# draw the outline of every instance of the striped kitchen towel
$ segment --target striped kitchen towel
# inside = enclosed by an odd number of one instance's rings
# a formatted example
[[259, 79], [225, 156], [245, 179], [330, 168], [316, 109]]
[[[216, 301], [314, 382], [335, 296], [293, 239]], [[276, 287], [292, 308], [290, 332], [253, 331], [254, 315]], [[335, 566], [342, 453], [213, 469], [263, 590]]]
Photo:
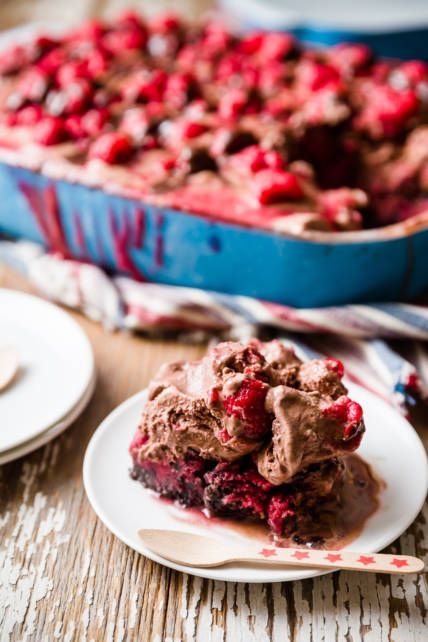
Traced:
[[[245, 338], [256, 335], [262, 327], [268, 327], [291, 341], [309, 356], [327, 354], [346, 361], [349, 376], [394, 403], [403, 412], [407, 412], [409, 404], [414, 404], [417, 398], [428, 399], [428, 354], [425, 347], [428, 336], [428, 306], [395, 303], [363, 304], [311, 309], [299, 309], [242, 296], [234, 296], [190, 288], [138, 282], [123, 276], [109, 276], [97, 266], [64, 258], [58, 255], [47, 253], [41, 246], [26, 242], [0, 241], [0, 259], [15, 267], [25, 274], [41, 293], [54, 301], [78, 310], [109, 328], [151, 332], [169, 331], [213, 333], [222, 337]], [[401, 339], [398, 351], [396, 339]]]

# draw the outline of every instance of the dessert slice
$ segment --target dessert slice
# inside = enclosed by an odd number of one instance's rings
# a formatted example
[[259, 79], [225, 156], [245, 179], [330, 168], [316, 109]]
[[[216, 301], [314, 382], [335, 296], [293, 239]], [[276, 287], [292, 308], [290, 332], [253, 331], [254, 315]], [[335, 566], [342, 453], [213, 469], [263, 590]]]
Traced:
[[131, 476], [161, 495], [177, 501], [186, 506], [197, 507], [212, 515], [265, 523], [277, 539], [302, 544], [332, 545], [359, 528], [375, 508], [378, 488], [367, 466], [352, 453], [359, 445], [364, 432], [364, 425], [361, 406], [347, 397], [347, 391], [342, 382], [343, 365], [334, 359], [319, 359], [303, 363], [292, 350], [277, 341], [264, 343], [254, 340], [247, 344], [228, 342], [213, 347], [200, 361], [174, 363], [163, 366], [149, 387], [147, 400], [140, 425], [130, 447], [133, 464]]

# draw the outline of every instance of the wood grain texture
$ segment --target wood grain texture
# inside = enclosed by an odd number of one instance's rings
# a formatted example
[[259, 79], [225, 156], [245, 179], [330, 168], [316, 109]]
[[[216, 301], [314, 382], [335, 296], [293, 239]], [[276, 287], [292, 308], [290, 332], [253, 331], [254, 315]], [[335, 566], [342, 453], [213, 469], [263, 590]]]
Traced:
[[[123, 334], [112, 334], [77, 315], [73, 315], [87, 332], [94, 348], [98, 372], [98, 382], [93, 400], [81, 417], [66, 433], [35, 453], [0, 468], [0, 640], [48, 642], [96, 641], [183, 642], [191, 641], [226, 642], [358, 642], [425, 642], [428, 638], [427, 616], [428, 602], [426, 578], [375, 576], [344, 572], [289, 584], [253, 585], [213, 582], [170, 571], [136, 554], [112, 536], [94, 514], [84, 494], [81, 473], [83, 455], [90, 436], [103, 418], [120, 402], [146, 385], [153, 373], [162, 362], [173, 359], [198, 357], [204, 347], [144, 339]], [[50, 19], [75, 23], [87, 16], [112, 13], [125, 4], [119, 0], [3, 0], [0, 4], [0, 28], [7, 28], [32, 19]], [[389, 551], [420, 556], [428, 563], [428, 509], [427, 504], [417, 520]], [[127, 3], [150, 12], [166, 7], [181, 11], [192, 18], [213, 4], [209, 0], [152, 1]], [[0, 286], [28, 290], [27, 284], [11, 271], [0, 266]], [[420, 435], [428, 441], [428, 419], [420, 418]]]
[[[345, 572], [290, 584], [254, 585], [213, 582], [170, 571], [138, 555], [114, 538], [96, 517], [86, 499], [81, 478], [82, 458], [90, 436], [102, 419], [120, 402], [146, 385], [156, 368], [165, 360], [198, 357], [204, 347], [150, 340], [124, 334], [110, 334], [94, 323], [73, 314], [88, 334], [95, 351], [98, 379], [94, 399], [78, 421], [63, 435], [35, 453], [0, 468], [0, 640], [72, 641], [76, 640], [185, 642], [194, 640], [235, 642], [358, 641], [424, 642], [428, 638], [427, 617], [428, 600], [426, 578], [374, 576]], [[428, 511], [426, 507], [409, 530], [388, 551], [421, 556], [428, 563]], [[0, 286], [28, 290], [26, 283], [11, 271], [0, 266]], [[425, 438], [428, 430], [421, 427]]]

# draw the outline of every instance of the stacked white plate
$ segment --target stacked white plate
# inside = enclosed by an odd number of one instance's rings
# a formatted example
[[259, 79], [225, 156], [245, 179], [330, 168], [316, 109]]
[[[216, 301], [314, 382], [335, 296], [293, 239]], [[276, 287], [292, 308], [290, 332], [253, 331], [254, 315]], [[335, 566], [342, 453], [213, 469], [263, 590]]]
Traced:
[[30, 452], [45, 444], [66, 429], [82, 412], [91, 398], [95, 384], [95, 367], [92, 349], [88, 339], [78, 324], [65, 312], [58, 307], [39, 298], [7, 289], [0, 289], [0, 347], [12, 346], [19, 352], [19, 371], [9, 386], [0, 393], [0, 464], [4, 464]]

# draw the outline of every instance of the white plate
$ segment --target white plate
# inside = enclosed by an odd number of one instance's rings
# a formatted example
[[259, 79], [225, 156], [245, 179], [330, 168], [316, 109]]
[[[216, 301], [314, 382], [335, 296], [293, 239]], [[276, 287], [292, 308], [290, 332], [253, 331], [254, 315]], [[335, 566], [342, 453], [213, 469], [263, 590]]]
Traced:
[[65, 312], [58, 307], [39, 298], [7, 289], [0, 289], [0, 345], [12, 345], [17, 348], [20, 360], [20, 369], [15, 379], [9, 387], [0, 393], [0, 454], [21, 445], [38, 436], [67, 416], [80, 401], [90, 385], [94, 375], [94, 358], [89, 340], [76, 322]]
[[0, 465], [6, 464], [34, 451], [43, 446], [53, 439], [60, 435], [64, 431], [80, 416], [88, 404], [94, 392], [96, 381], [95, 374], [90, 382], [88, 388], [81, 399], [68, 415], [48, 429], [36, 437], [21, 445], [6, 451], [0, 453]]
[[[244, 537], [226, 526], [208, 525], [208, 521], [186, 518], [194, 513], [160, 500], [128, 476], [131, 462], [127, 449], [138, 423], [145, 400], [145, 391], [133, 396], [118, 407], [104, 420], [91, 439], [86, 452], [83, 470], [85, 489], [94, 510], [107, 527], [120, 539], [136, 551], [171, 568], [202, 577], [225, 581], [262, 582], [291, 581], [324, 574], [320, 571], [309, 569], [304, 571], [275, 569], [266, 565], [236, 565], [213, 569], [186, 567], [165, 560], [146, 549], [140, 541], [137, 532], [143, 527], [176, 529], [228, 539]], [[362, 533], [347, 548], [366, 553], [379, 551], [396, 539], [412, 523], [422, 506], [427, 492], [428, 478], [427, 459], [423, 445], [411, 425], [391, 407], [368, 391], [347, 381], [351, 397], [361, 403], [365, 412], [367, 430], [360, 453], [387, 485], [381, 496], [381, 507], [368, 521]]]

